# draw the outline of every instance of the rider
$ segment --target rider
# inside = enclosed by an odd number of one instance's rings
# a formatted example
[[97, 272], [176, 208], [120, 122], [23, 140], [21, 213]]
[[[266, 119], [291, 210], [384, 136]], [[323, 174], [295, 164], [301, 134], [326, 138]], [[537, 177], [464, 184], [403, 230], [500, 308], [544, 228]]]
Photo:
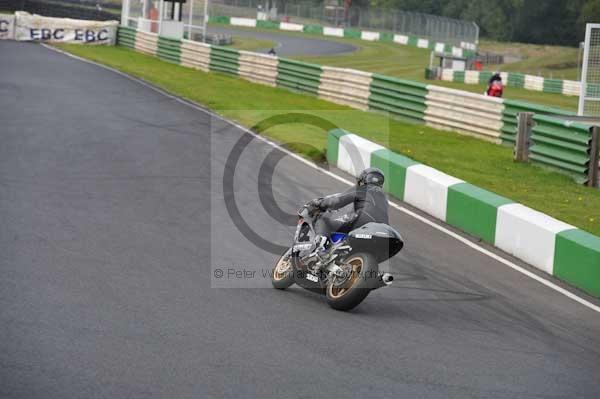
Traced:
[[503, 88], [503, 84], [501, 75], [499, 72], [495, 72], [490, 78], [488, 82], [488, 88], [486, 92], [486, 95], [496, 97], [502, 97]]
[[317, 252], [326, 250], [329, 240], [329, 234], [333, 232], [348, 232], [365, 224], [371, 222], [384, 223], [388, 224], [388, 201], [383, 188], [385, 176], [379, 168], [369, 168], [362, 171], [357, 180], [357, 184], [344, 192], [313, 200], [308, 203], [309, 208], [325, 211], [332, 211], [337, 210], [353, 203], [352, 209], [344, 212], [330, 212], [322, 214], [315, 223], [315, 230], [318, 240]]

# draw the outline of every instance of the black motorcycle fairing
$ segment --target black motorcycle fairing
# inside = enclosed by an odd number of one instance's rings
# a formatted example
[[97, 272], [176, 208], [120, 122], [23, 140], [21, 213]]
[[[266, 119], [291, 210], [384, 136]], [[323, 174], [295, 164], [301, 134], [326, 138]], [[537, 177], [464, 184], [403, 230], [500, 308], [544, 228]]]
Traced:
[[380, 263], [392, 257], [400, 251], [404, 247], [404, 242], [400, 234], [393, 228], [387, 224], [371, 222], [351, 231], [348, 235], [347, 239], [354, 252], [369, 252], [376, 256], [378, 262]]

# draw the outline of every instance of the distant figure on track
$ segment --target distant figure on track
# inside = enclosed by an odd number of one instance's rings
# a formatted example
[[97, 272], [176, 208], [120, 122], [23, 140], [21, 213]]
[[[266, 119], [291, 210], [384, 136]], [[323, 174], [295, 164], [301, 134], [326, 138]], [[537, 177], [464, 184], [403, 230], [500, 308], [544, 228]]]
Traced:
[[499, 72], [495, 72], [491, 77], [488, 82], [488, 88], [485, 94], [488, 96], [497, 97], [502, 97], [503, 93], [503, 84], [501, 76]]
[[272, 48], [268, 51], [268, 54], [272, 56], [276, 56], [277, 55], [275, 50], [276, 49]]

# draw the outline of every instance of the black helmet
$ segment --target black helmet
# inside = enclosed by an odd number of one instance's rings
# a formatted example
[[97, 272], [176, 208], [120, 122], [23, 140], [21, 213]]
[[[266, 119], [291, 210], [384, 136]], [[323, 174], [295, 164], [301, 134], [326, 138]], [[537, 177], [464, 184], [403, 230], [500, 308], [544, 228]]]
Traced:
[[376, 185], [382, 187], [384, 183], [385, 178], [383, 173], [380, 169], [371, 167], [366, 169], [361, 172], [357, 179], [357, 183], [359, 186], [371, 184]]

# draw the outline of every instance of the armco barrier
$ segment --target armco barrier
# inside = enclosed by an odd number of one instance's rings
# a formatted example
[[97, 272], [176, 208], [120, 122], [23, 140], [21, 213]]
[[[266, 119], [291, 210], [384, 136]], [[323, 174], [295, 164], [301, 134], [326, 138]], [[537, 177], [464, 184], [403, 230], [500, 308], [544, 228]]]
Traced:
[[367, 110], [370, 93], [370, 88], [372, 77], [371, 73], [346, 69], [327, 67], [322, 67], [322, 72], [320, 78], [320, 84], [318, 92], [318, 97], [335, 103], [345, 105], [358, 109]]
[[248, 27], [253, 27], [267, 29], [275, 29], [338, 37], [344, 37], [372, 41], [381, 41], [394, 42], [403, 45], [427, 49], [437, 50], [435, 45], [441, 45], [442, 50], [455, 56], [462, 57], [469, 57], [475, 54], [477, 46], [473, 43], [461, 42], [460, 46], [454, 46], [444, 43], [435, 43], [426, 38], [422, 38], [414, 36], [409, 36], [387, 32], [362, 31], [357, 29], [328, 27], [313, 24], [305, 25], [293, 23], [257, 20], [248, 18], [242, 18], [219, 16], [209, 16], [209, 23]]
[[[509, 87], [522, 88], [529, 90], [573, 96], [579, 96], [580, 90], [580, 82], [578, 81], [556, 79], [518, 73], [512, 73], [503, 72], [501, 73], [504, 84]], [[471, 70], [467, 71], [455, 71], [451, 69], [443, 69], [440, 78], [445, 81], [456, 82], [470, 84], [485, 84], [492, 74], [492, 72]]]
[[517, 130], [517, 115], [521, 112], [530, 112], [539, 115], [573, 115], [573, 113], [562, 109], [554, 108], [513, 100], [503, 100], [504, 110], [502, 118], [503, 123], [500, 136], [503, 144], [513, 146], [515, 145]]
[[378, 74], [373, 74], [370, 89], [370, 95], [368, 103], [369, 109], [388, 112], [392, 115], [398, 117], [414, 122], [423, 123], [426, 105], [427, 86], [424, 84], [386, 76]]
[[161, 36], [158, 40], [157, 45], [157, 56], [162, 59], [166, 61], [173, 62], [179, 64], [181, 55], [181, 41], [173, 39], [167, 38]]
[[573, 176], [578, 183], [583, 184], [587, 183], [590, 164], [590, 156], [589, 151], [591, 138], [590, 126], [565, 121], [541, 115], [535, 115], [533, 119], [535, 123], [532, 132], [529, 159], [533, 162], [565, 172]]
[[327, 150], [328, 162], [344, 171], [356, 176], [363, 167], [380, 167], [387, 175], [385, 189], [394, 196], [433, 216], [525, 261], [537, 268], [600, 298], [600, 238], [587, 233], [539, 212], [421, 164], [341, 129], [336, 129], [328, 133]]
[[271, 86], [276, 86], [278, 73], [278, 58], [272, 56], [244, 51], [240, 51], [240, 56], [238, 60], [239, 64], [239, 76], [256, 83], [259, 83]]
[[493, 97], [487, 97], [458, 90], [432, 86], [427, 86], [428, 92], [426, 96], [426, 107], [424, 119], [427, 125], [438, 129], [458, 131], [483, 138], [498, 144], [501, 142], [500, 135], [503, 124], [502, 120], [504, 109], [503, 100]]
[[127, 27], [119, 27], [117, 34], [117, 44], [134, 49], [135, 45], [137, 30]]
[[238, 75], [239, 65], [239, 58], [240, 54], [239, 51], [227, 48], [216, 46], [211, 46], [209, 68], [210, 70], [232, 75]]
[[149, 55], [156, 55], [158, 48], [158, 36], [157, 34], [140, 31], [137, 31], [135, 41], [135, 50], [143, 53]]
[[279, 62], [277, 67], [278, 71], [277, 80], [277, 86], [283, 87], [297, 91], [317, 95], [319, 90], [322, 67], [317, 65], [279, 58]]
[[186, 40], [182, 40], [180, 60], [182, 65], [186, 67], [197, 69], [207, 72], [210, 68], [211, 55], [211, 47], [210, 45], [194, 41]]

